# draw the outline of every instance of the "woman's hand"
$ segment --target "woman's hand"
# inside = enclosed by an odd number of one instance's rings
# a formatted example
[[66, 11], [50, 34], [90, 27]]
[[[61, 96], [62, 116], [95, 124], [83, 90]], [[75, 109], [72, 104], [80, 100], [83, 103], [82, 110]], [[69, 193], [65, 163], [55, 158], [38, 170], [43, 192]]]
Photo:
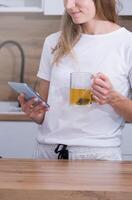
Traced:
[[132, 123], [132, 100], [127, 97], [126, 97], [114, 90], [112, 85], [108, 77], [105, 75], [101, 73], [98, 73], [97, 75], [93, 77], [93, 82], [92, 86], [93, 90], [93, 97], [100, 105], [107, 104], [111, 105], [116, 112], [117, 113], [124, 118], [125, 121], [130, 122]]
[[40, 124], [43, 122], [46, 110], [47, 112], [48, 110], [48, 108], [46, 108], [44, 103], [40, 101], [36, 98], [32, 98], [31, 100], [26, 101], [24, 95], [25, 94], [20, 94], [18, 97], [18, 99], [22, 108], [22, 111], [25, 112], [26, 115], [31, 119], [37, 123]]
[[113, 87], [108, 77], [105, 75], [101, 73], [96, 74], [93, 78], [93, 82], [92, 87], [93, 97], [96, 101], [98, 103], [102, 105], [105, 104], [110, 104], [110, 101], [113, 95]]

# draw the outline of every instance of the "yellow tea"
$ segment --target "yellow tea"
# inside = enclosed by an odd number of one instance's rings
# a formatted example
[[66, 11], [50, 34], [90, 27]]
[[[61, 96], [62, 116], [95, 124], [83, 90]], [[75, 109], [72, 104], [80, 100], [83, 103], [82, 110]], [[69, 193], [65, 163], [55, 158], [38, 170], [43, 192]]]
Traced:
[[90, 90], [86, 89], [70, 89], [70, 103], [72, 104], [79, 105], [83, 105], [92, 104], [94, 101], [95, 103], [95, 101], [92, 96], [93, 95], [91, 90], [89, 89]]

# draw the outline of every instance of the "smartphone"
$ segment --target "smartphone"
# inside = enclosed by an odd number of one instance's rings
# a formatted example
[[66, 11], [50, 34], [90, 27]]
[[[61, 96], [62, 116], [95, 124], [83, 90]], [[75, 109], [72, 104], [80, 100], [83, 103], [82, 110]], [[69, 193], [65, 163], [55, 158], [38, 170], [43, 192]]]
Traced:
[[21, 94], [19, 93], [23, 93], [25, 95], [25, 99], [27, 100], [31, 100], [30, 99], [35, 97], [36, 98], [41, 101], [44, 102], [46, 107], [49, 108], [49, 106], [47, 102], [35, 91], [26, 83], [11, 82], [8, 82], [8, 85], [18, 93]]

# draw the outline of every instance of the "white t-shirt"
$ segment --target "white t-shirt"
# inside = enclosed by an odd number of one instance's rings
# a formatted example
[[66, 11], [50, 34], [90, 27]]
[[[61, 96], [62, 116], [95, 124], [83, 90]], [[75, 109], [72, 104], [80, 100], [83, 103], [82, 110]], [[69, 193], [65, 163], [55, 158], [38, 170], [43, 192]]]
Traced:
[[52, 50], [57, 43], [60, 33], [55, 33], [47, 37], [45, 41], [41, 59], [40, 66], [37, 76], [43, 79], [50, 81], [50, 86], [48, 100], [50, 106], [50, 110], [46, 114], [44, 122], [40, 128], [40, 132], [38, 136], [38, 141], [43, 144], [60, 144], [96, 147], [110, 147], [119, 146], [121, 142], [121, 131], [124, 124], [124, 121], [122, 117], [118, 115], [110, 105], [100, 105], [96, 103], [89, 106], [71, 106], [69, 103], [70, 79], [70, 73], [78, 71], [85, 72], [89, 72], [93, 74], [101, 72], [108, 76], [115, 90], [125, 96], [129, 96], [130, 90], [130, 82], [128, 77], [131, 71], [132, 65], [132, 33], [122, 27], [120, 29], [110, 33], [99, 35], [93, 35], [83, 34], [74, 48], [75, 58], [72, 58], [70, 55], [63, 57], [58, 65], [52, 65], [53, 57]]

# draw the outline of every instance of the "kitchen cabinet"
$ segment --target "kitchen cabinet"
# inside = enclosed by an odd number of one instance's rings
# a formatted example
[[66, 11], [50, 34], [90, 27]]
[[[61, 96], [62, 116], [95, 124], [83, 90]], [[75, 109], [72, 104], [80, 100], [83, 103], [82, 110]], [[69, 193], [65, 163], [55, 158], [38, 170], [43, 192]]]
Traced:
[[47, 15], [62, 15], [64, 11], [64, 9], [63, 0], [44, 0], [44, 14]]
[[[44, 14], [47, 15], [62, 15], [64, 13], [64, 9], [63, 0], [45, 0], [44, 3]], [[120, 10], [119, 15], [132, 15], [132, 1], [130, 0], [120, 0], [120, 3], [118, 7], [118, 10]]]
[[4, 122], [6, 121], [1, 121], [0, 124], [0, 156], [2, 156], [4, 158], [32, 158], [35, 148], [36, 144], [35, 139], [37, 135], [38, 131], [38, 125], [32, 122], [20, 122], [10, 121]]
[[126, 123], [124, 129], [123, 128], [122, 141], [122, 146], [123, 160], [132, 160], [132, 124], [130, 123]]
[[43, 12], [43, 1], [45, 0], [0, 0], [0, 12]]
[[[0, 156], [4, 157], [5, 158], [32, 158], [33, 156], [34, 151], [36, 147], [36, 138], [38, 134], [39, 128], [37, 124], [31, 121], [0, 121]], [[122, 145], [121, 147], [123, 156], [123, 160], [132, 160], [132, 124], [127, 122], [123, 130], [122, 139]]]
[[127, 16], [132, 15], [132, 1], [130, 0], [120, 0], [121, 6], [119, 6], [120, 8], [118, 9], [122, 11], [118, 14], [121, 15], [123, 16], [124, 15], [129, 15]]

